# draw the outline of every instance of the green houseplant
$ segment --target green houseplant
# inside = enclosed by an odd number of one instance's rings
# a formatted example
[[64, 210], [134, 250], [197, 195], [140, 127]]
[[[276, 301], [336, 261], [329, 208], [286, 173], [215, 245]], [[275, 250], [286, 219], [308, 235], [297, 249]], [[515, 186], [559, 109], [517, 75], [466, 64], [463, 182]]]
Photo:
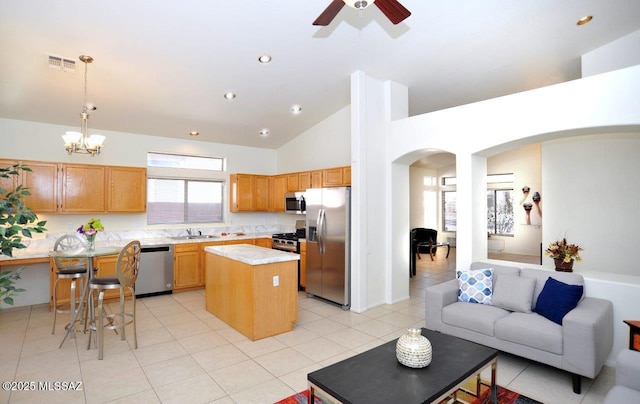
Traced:
[[[3, 255], [13, 257], [13, 249], [22, 249], [27, 247], [22, 243], [23, 238], [31, 238], [33, 233], [42, 233], [47, 230], [43, 227], [47, 221], [38, 221], [37, 215], [25, 205], [24, 198], [30, 194], [27, 188], [19, 185], [13, 189], [5, 189], [0, 186], [0, 246]], [[13, 296], [25, 289], [15, 288], [15, 283], [20, 277], [21, 269], [16, 272], [4, 271], [0, 272], [0, 303], [13, 304]], [[9, 167], [0, 167], [0, 178], [8, 179], [19, 175], [20, 171], [32, 171], [25, 165], [15, 164]]]

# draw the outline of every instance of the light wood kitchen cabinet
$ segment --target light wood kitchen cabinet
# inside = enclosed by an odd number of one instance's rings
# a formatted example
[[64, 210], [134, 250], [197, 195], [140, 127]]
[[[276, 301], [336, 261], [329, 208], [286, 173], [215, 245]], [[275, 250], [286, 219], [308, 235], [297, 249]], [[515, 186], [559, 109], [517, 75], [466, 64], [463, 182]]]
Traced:
[[[111, 255], [107, 256], [103, 256], [94, 258], [94, 268], [97, 269], [95, 276], [103, 277], [104, 276], [110, 276], [117, 277], [117, 263], [118, 255]], [[105, 290], [104, 299], [119, 299], [119, 289], [113, 289], [109, 290]], [[130, 293], [126, 287], [125, 290], [125, 296], [130, 296]]]
[[350, 186], [351, 184], [351, 166], [345, 166], [347, 167], [343, 167], [343, 185], [346, 186]]
[[347, 186], [351, 184], [351, 169], [350, 165], [345, 167], [339, 167], [328, 169], [323, 170], [323, 187]]
[[134, 213], [146, 211], [146, 195], [147, 173], [146, 168], [134, 167], [125, 167], [107, 166], [107, 186], [106, 190], [107, 198], [107, 211], [111, 212]]
[[254, 184], [253, 183], [254, 195], [253, 202], [255, 211], [268, 211], [269, 205], [269, 176], [256, 175], [253, 180]]
[[[17, 187], [18, 183], [18, 176], [13, 175], [8, 178], [0, 178], [0, 188], [7, 191], [11, 191]], [[5, 168], [9, 168], [15, 164], [18, 164], [18, 161], [10, 160], [0, 160], [0, 167]]]
[[286, 191], [287, 183], [287, 177], [284, 175], [278, 175], [276, 176], [272, 176], [269, 181], [270, 182], [269, 203], [269, 211], [274, 212], [281, 212], [285, 211], [285, 205], [284, 200]]
[[269, 176], [245, 174], [230, 174], [230, 212], [255, 211], [267, 211], [269, 207]]
[[0, 179], [0, 187], [7, 190], [13, 190], [19, 185], [28, 188], [30, 195], [24, 198], [25, 205], [37, 214], [44, 213], [56, 213], [58, 209], [58, 164], [32, 161], [20, 161], [0, 160], [0, 166], [5, 167], [9, 167], [14, 164], [19, 163], [27, 166], [32, 171], [20, 171], [18, 176], [14, 176]]
[[[291, 261], [254, 265], [249, 264], [208, 252], [206, 258], [206, 309], [252, 341], [291, 331], [298, 317], [297, 266], [295, 261]], [[279, 279], [279, 287], [272, 286], [274, 278]]]
[[[56, 299], [59, 305], [64, 304], [68, 304], [70, 301], [70, 289], [71, 279], [60, 279], [57, 286], [56, 291]], [[55, 282], [57, 278], [57, 267], [53, 258], [50, 258], [50, 309], [53, 309], [53, 295]], [[76, 302], [79, 302], [81, 294], [80, 294], [82, 279], [76, 280]]]
[[311, 188], [311, 172], [302, 172], [298, 173], [298, 175], [299, 180], [298, 181], [298, 191], [304, 192], [306, 189]]
[[200, 261], [200, 247], [198, 243], [189, 243], [187, 244], [176, 244], [174, 247], [174, 284], [173, 291], [178, 292], [187, 289], [202, 287], [204, 284], [204, 277]]
[[285, 193], [290, 192], [303, 192], [310, 188], [349, 186], [351, 182], [351, 166], [344, 166], [321, 170], [283, 174], [271, 176], [247, 174], [230, 174], [230, 212], [255, 212], [260, 211], [285, 212]]
[[297, 173], [289, 173], [291, 174], [287, 174], [287, 192], [295, 192], [299, 191], [299, 174]]
[[[117, 277], [117, 271], [116, 267], [118, 255], [108, 255], [94, 258], [94, 268], [95, 272], [94, 276], [101, 277]], [[63, 303], [70, 303], [70, 279], [60, 279], [57, 286], [56, 295], [56, 299], [59, 305]], [[57, 269], [54, 258], [50, 258], [50, 308], [53, 309], [53, 289], [57, 276]], [[107, 301], [119, 300], [119, 289], [105, 290], [104, 300]], [[80, 302], [80, 293], [82, 280], [78, 280], [76, 287], [76, 302]], [[125, 288], [125, 296], [130, 296], [130, 292]]]
[[306, 271], [307, 267], [306, 256], [306, 242], [301, 242], [299, 243], [300, 253], [300, 260], [299, 264], [300, 268], [299, 277], [299, 283], [302, 288], [306, 288]]
[[257, 239], [240, 239], [236, 240], [227, 240], [222, 242], [222, 244], [227, 245], [247, 244], [251, 245], [255, 245], [255, 240]]
[[271, 248], [272, 246], [272, 239], [270, 238], [265, 238], [259, 238], [255, 239], [255, 245], [266, 248]]
[[202, 268], [200, 264], [200, 254], [199, 256], [200, 246], [198, 243], [190, 243], [188, 244], [176, 244], [174, 247], [174, 291], [179, 291], [204, 285], [204, 278]]
[[321, 188], [323, 185], [322, 180], [323, 176], [323, 172], [320, 170], [316, 170], [318, 171], [312, 171], [311, 174], [311, 187], [309, 188]]
[[105, 212], [105, 167], [96, 165], [81, 165], [63, 164], [61, 170], [60, 192], [61, 196], [60, 212], [65, 213], [84, 213]]
[[44, 213], [56, 213], [58, 209], [58, 164], [53, 163], [23, 162], [32, 170], [22, 172], [22, 186], [29, 188], [30, 196], [25, 197], [25, 204], [37, 214]]

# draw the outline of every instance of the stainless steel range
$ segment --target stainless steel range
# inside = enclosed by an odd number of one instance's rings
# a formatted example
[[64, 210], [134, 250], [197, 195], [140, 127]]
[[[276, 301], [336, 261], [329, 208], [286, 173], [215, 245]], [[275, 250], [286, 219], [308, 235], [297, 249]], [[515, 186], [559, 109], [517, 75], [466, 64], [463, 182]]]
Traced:
[[[296, 222], [296, 233], [277, 233], [272, 235], [272, 249], [300, 254], [300, 239], [306, 237], [306, 232], [305, 221], [300, 220]], [[301, 291], [300, 280], [300, 261], [298, 261], [298, 287]]]
[[296, 233], [277, 233], [272, 235], [272, 249], [296, 253], [300, 253], [299, 246], [299, 238]]

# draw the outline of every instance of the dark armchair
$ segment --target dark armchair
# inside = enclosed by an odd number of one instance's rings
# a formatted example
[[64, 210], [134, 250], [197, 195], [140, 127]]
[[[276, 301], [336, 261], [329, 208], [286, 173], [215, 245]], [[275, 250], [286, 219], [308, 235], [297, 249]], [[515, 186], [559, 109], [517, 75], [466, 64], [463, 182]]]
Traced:
[[428, 253], [433, 261], [433, 256], [432, 256], [434, 248], [437, 244], [437, 230], [422, 228], [415, 228], [410, 231], [410, 276], [416, 276], [416, 253], [420, 260], [420, 253]]

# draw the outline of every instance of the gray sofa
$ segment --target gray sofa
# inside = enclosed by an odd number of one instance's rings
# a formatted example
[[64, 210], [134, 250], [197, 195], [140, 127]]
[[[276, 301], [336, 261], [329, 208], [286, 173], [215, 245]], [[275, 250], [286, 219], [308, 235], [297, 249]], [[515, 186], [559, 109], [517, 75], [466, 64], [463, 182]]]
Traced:
[[[493, 268], [493, 304], [481, 304], [458, 301], [458, 281], [455, 279], [426, 288], [426, 328], [455, 336], [564, 370], [572, 374], [573, 391], [579, 394], [581, 389], [581, 376], [595, 379], [613, 347], [613, 304], [607, 300], [582, 296], [577, 306], [562, 318], [560, 325], [535, 312], [536, 302], [549, 276], [569, 285], [584, 285], [584, 280], [580, 274], [479, 263], [473, 263], [470, 269]], [[521, 285], [530, 284], [528, 293]], [[503, 284], [499, 284], [502, 276]]]
[[621, 351], [617, 358], [616, 367], [616, 375], [615, 377], [616, 383], [608, 393], [603, 404], [640, 403], [640, 352], [626, 349]]

